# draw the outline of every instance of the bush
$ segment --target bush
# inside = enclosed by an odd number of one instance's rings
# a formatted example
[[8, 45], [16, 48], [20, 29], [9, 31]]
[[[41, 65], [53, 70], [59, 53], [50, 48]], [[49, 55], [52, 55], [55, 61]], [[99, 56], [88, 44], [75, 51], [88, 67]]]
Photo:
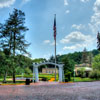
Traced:
[[81, 74], [81, 78], [86, 78], [86, 72], [85, 72]]
[[30, 75], [32, 72], [30, 68], [29, 70], [28, 66], [26, 69], [25, 67], [25, 74]]
[[87, 77], [86, 76], [86, 73], [84, 68], [79, 68], [81, 69], [78, 69], [77, 73], [79, 74], [76, 76], [83, 78]]
[[71, 80], [71, 72], [69, 71], [65, 73], [65, 82], [67, 82]]
[[24, 74], [24, 77], [27, 78], [32, 78], [34, 76], [32, 75]]
[[19, 75], [23, 73], [24, 71], [25, 70], [20, 67], [17, 67], [16, 70], [16, 74]]
[[100, 71], [96, 70], [95, 70], [91, 72], [90, 71], [89, 78], [95, 79], [99, 79], [100, 77]]

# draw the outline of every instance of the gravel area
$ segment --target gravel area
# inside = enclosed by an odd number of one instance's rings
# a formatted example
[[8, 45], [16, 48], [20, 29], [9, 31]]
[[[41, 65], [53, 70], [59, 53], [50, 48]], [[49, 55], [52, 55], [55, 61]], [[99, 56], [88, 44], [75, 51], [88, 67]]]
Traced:
[[15, 85], [17, 86], [12, 85], [0, 86], [0, 100], [100, 100], [100, 81], [96, 81], [98, 82], [86, 82], [70, 83], [42, 83], [32, 84], [28, 86], [24, 85]]

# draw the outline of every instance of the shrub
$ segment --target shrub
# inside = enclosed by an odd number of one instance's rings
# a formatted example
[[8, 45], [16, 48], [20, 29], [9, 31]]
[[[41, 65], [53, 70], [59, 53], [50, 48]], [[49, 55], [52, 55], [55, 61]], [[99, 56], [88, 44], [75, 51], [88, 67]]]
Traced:
[[71, 72], [69, 71], [68, 70], [65, 74], [65, 82], [67, 82], [71, 80]]
[[100, 77], [100, 71], [96, 70], [95, 70], [91, 72], [90, 71], [89, 78], [95, 79], [99, 79]]
[[26, 69], [25, 67], [25, 74], [30, 75], [32, 72], [30, 68], [29, 70], [28, 66]]
[[84, 68], [79, 68], [81, 69], [78, 69], [77, 73], [78, 75], [76, 76], [83, 78], [87, 77], [86, 76], [86, 73]]
[[81, 74], [81, 78], [86, 78], [86, 72], [85, 72]]

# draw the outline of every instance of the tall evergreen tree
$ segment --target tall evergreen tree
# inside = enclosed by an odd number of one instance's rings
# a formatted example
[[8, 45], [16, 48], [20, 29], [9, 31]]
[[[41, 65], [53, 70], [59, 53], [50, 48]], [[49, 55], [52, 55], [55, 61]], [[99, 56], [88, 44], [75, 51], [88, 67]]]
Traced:
[[[25, 34], [24, 34], [28, 29], [25, 25], [24, 27], [25, 21], [25, 14], [20, 10], [14, 9], [13, 13], [11, 14], [10, 15], [9, 20], [8, 18], [7, 23], [11, 30], [10, 31], [11, 35], [10, 33], [11, 39], [10, 38], [11, 42], [10, 40], [11, 46], [11, 48], [10, 48], [12, 52], [13, 58], [14, 63], [15, 61], [15, 56], [18, 52], [23, 53], [27, 53], [26, 48], [26, 47], [30, 46], [29, 45], [25, 39]], [[14, 64], [13, 67], [13, 81], [15, 84], [15, 72], [16, 74], [15, 69], [16, 64]]]
[[90, 66], [92, 66], [93, 56], [92, 52], [89, 52], [89, 62]]
[[5, 57], [4, 62], [3, 60], [1, 61], [2, 65], [2, 67], [1, 65], [2, 69], [4, 77], [3, 83], [4, 82], [6, 82], [6, 77], [11, 65], [10, 62], [11, 62], [10, 59], [10, 55], [9, 42], [9, 37], [10, 39], [9, 34], [9, 27], [6, 23], [4, 24], [0, 24], [0, 50], [4, 53]]
[[82, 63], [87, 63], [88, 61], [88, 56], [86, 48], [84, 48], [82, 56]]
[[24, 12], [23, 12], [20, 10], [14, 9], [13, 13], [9, 15], [10, 17], [6, 21], [4, 25], [0, 24], [0, 34], [1, 32], [0, 38], [4, 39], [1, 41], [0, 42], [2, 45], [2, 47], [8, 48], [10, 53], [10, 56], [13, 57], [12, 69], [13, 77], [13, 81], [15, 84], [15, 76], [16, 70], [15, 72], [16, 65], [15, 61], [16, 57], [15, 56], [20, 53], [22, 54], [23, 53], [28, 53], [26, 50], [26, 49], [29, 45], [29, 44], [25, 39], [25, 32], [29, 29], [24, 25], [25, 23], [25, 16]]

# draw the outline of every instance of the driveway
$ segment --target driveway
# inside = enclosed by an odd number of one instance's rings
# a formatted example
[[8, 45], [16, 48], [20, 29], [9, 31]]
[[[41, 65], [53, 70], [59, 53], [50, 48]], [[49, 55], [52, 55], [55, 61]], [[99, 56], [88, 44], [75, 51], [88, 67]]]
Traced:
[[24, 85], [15, 85], [17, 86], [12, 85], [0, 86], [0, 100], [100, 100], [100, 81], [96, 81], [98, 82], [86, 82], [70, 83], [57, 83], [53, 82], [55, 83], [44, 82], [44, 83], [42, 82], [34, 84], [34, 83], [28, 86]]

